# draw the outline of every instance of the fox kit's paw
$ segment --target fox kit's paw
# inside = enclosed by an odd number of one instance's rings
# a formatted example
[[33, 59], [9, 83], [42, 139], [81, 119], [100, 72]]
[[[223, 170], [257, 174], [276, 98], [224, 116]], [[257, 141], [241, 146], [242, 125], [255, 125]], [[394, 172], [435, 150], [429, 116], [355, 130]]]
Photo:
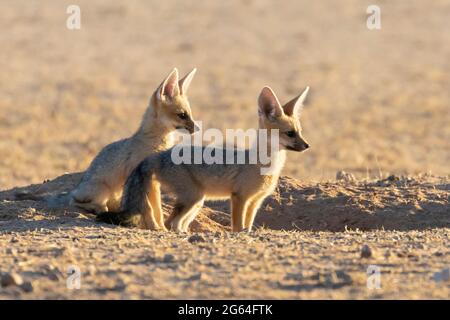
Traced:
[[232, 230], [233, 233], [240, 234], [248, 234], [252, 233], [252, 229], [248, 228], [241, 228], [243, 229], [236, 230]]
[[170, 228], [171, 231], [179, 234], [187, 234], [188, 232], [188, 231], [181, 228], [182, 227], [172, 225]]

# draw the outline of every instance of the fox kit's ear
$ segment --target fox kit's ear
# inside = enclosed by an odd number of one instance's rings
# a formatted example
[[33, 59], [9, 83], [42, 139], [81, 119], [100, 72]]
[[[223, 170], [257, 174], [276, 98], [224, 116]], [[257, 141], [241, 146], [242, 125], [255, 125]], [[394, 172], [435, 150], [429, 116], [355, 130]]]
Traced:
[[180, 90], [180, 94], [185, 95], [186, 95], [187, 92], [191, 82], [197, 70], [195, 67], [193, 70], [186, 75], [181, 79], [178, 82]]
[[279, 117], [283, 114], [283, 110], [275, 94], [271, 88], [266, 85], [262, 90], [258, 98], [259, 114], [269, 119], [271, 119]]
[[175, 67], [173, 70], [162, 83], [158, 89], [157, 90], [157, 95], [158, 99], [163, 100], [166, 98], [172, 99], [177, 95], [179, 95], [180, 91], [178, 85], [178, 71]]
[[309, 91], [309, 87], [305, 87], [307, 88], [301, 94], [290, 101], [283, 106], [284, 113], [289, 116], [294, 116], [296, 117], [300, 115], [300, 112], [302, 108], [304, 100], [305, 100], [307, 95]]

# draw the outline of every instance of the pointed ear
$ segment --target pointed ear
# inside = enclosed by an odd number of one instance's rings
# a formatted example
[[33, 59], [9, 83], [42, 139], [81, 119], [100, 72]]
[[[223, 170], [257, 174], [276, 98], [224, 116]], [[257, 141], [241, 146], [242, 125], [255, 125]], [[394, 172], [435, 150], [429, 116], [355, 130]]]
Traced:
[[163, 100], [166, 98], [172, 99], [177, 95], [179, 94], [178, 79], [178, 71], [175, 67], [173, 70], [162, 83], [158, 88], [157, 91], [157, 95], [158, 99]]
[[306, 87], [302, 94], [301, 94], [290, 101], [283, 106], [284, 113], [289, 116], [295, 116], [295, 117], [299, 116], [303, 105], [303, 103], [309, 91], [309, 87]]
[[274, 118], [280, 117], [283, 113], [283, 111], [277, 97], [271, 88], [266, 85], [262, 90], [258, 98], [259, 114], [264, 116], [269, 119]]
[[181, 79], [178, 82], [180, 90], [180, 94], [185, 95], [186, 95], [187, 92], [191, 82], [197, 70], [195, 67], [193, 70], [186, 75]]

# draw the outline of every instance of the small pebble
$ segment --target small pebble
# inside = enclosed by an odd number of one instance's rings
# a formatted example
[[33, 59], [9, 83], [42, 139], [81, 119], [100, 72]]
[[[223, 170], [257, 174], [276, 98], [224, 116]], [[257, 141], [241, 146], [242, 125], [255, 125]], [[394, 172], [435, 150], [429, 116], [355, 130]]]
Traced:
[[346, 172], [341, 170], [336, 173], [336, 179], [337, 181], [352, 182], [356, 181], [356, 180], [353, 174], [349, 173]]
[[21, 276], [17, 274], [12, 272], [13, 273], [6, 273], [1, 276], [1, 285], [2, 287], [15, 286], [19, 286], [23, 284], [23, 280]]
[[163, 262], [165, 263], [172, 262], [176, 259], [175, 258], [172, 254], [165, 254], [163, 258]]
[[188, 242], [193, 243], [202, 242], [206, 242], [205, 238], [203, 236], [199, 235], [193, 235], [188, 238]]
[[20, 288], [25, 292], [28, 293], [33, 291], [33, 286], [31, 282], [29, 281], [24, 282], [21, 286], [20, 284]]
[[16, 256], [18, 252], [17, 249], [13, 248], [7, 248], [5, 252], [6, 252], [6, 254], [14, 256]]
[[433, 277], [432, 275], [432, 280], [434, 280], [436, 282], [446, 282], [450, 280], [450, 269], [448, 268], [446, 268], [442, 270], [442, 271], [434, 273]]
[[371, 248], [367, 245], [364, 245], [361, 249], [361, 258], [370, 258], [372, 256], [372, 252]]

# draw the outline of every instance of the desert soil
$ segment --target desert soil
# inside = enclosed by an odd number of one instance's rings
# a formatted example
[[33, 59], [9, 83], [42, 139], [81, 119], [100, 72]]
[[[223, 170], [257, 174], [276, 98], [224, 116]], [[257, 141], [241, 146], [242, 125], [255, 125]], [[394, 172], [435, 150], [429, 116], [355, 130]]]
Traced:
[[[296, 1], [280, 3], [266, 0], [188, 2], [174, 1], [76, 1], [81, 8], [82, 28], [73, 32], [66, 28], [68, 1], [7, 0], [0, 3], [0, 150], [0, 250], [1, 298], [104, 298], [449, 298], [450, 166], [450, 40], [450, 1], [380, 1], [382, 29], [374, 32], [366, 28], [366, 8], [374, 1]], [[307, 84], [312, 88], [302, 116], [303, 133], [312, 148], [303, 154], [289, 154], [283, 177], [276, 192], [266, 202], [257, 217], [257, 230], [250, 234], [230, 234], [228, 204], [209, 203], [189, 234], [162, 233], [97, 224], [91, 215], [69, 208], [51, 210], [39, 201], [16, 201], [14, 191], [25, 190], [53, 193], [71, 189], [96, 153], [108, 143], [130, 135], [136, 129], [153, 90], [175, 65], [182, 74], [197, 66], [198, 72], [188, 93], [195, 119], [203, 121], [203, 128], [256, 128], [256, 97], [263, 85], [271, 85], [283, 102], [298, 94]], [[374, 264], [381, 268], [381, 289], [367, 290], [367, 267]], [[82, 272], [80, 290], [67, 289], [68, 267], [75, 266]], [[337, 170], [349, 171], [356, 179], [335, 180]], [[170, 210], [170, 200], [164, 210]]]
[[[0, 195], [1, 207], [0, 242], [3, 277], [20, 276], [19, 283], [6, 286], [0, 291], [1, 298], [52, 298], [99, 299], [120, 298], [128, 299], [145, 298], [264, 298], [338, 298], [362, 299], [367, 298], [448, 298], [450, 291], [450, 277], [449, 272], [450, 246], [450, 184], [448, 180], [434, 177], [400, 178], [396, 177], [370, 182], [342, 182], [314, 184], [303, 183], [291, 178], [283, 177], [274, 195], [267, 199], [257, 217], [256, 230], [250, 234], [229, 232], [230, 221], [227, 206], [220, 203], [209, 203], [188, 234], [182, 234], [117, 227], [96, 223], [93, 216], [73, 209], [53, 210], [46, 208], [45, 203], [33, 201], [16, 201], [14, 195], [18, 191], [60, 192], [76, 182], [80, 175], [65, 175], [55, 180], [38, 185], [4, 191]], [[368, 268], [374, 264], [381, 272], [379, 289], [367, 288]], [[77, 290], [70, 288], [69, 267], [81, 271], [81, 288]], [[163, 209], [169, 214], [171, 207], [167, 202]]]

